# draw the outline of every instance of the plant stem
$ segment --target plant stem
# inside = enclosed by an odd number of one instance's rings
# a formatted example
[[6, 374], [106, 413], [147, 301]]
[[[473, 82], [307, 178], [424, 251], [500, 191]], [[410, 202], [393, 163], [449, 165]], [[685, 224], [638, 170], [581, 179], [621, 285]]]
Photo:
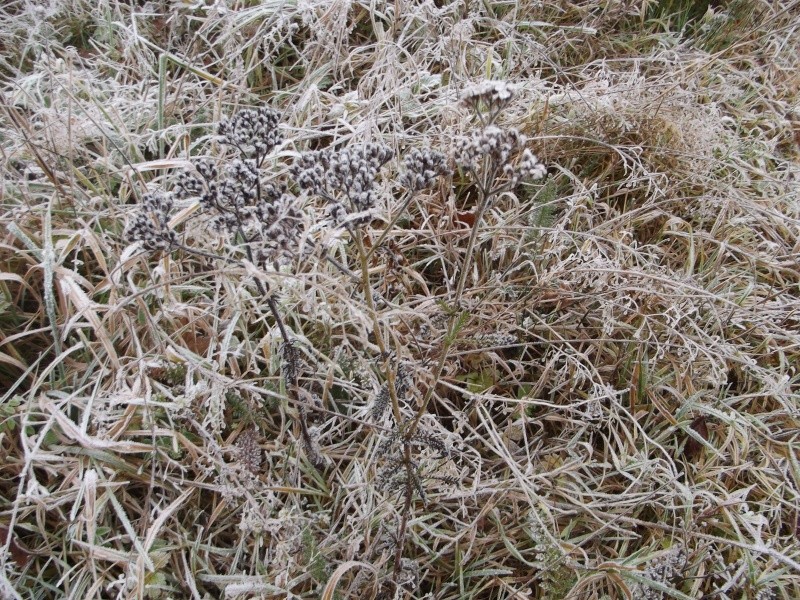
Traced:
[[472, 256], [478, 233], [483, 217], [494, 196], [498, 193], [497, 189], [490, 190], [488, 180], [491, 176], [487, 165], [484, 165], [484, 180], [478, 184], [482, 197], [478, 208], [470, 237], [468, 241], [464, 262], [457, 286], [452, 306], [456, 308], [449, 318], [446, 337], [434, 375], [434, 381], [428, 388], [414, 418], [408, 427], [404, 435], [405, 439], [409, 440], [415, 433], [421, 418], [425, 411], [443, 371], [450, 349], [455, 341], [457, 330], [456, 326], [460, 313], [458, 309], [463, 294], [467, 277], [472, 261]]
[[385, 240], [388, 235], [396, 223], [405, 211], [410, 203], [413, 199], [413, 195], [411, 192], [407, 192], [408, 196], [404, 201], [401, 207], [384, 230], [379, 238], [372, 246], [367, 254], [367, 259], [369, 259]]
[[490, 164], [485, 159], [482, 171], [482, 180], [477, 184], [482, 195], [466, 250], [464, 262], [453, 301], [454, 310], [448, 321], [447, 332], [438, 362], [435, 369], [433, 381], [427, 390], [413, 418], [401, 435], [406, 473], [405, 496], [403, 508], [396, 538], [397, 544], [392, 580], [396, 583], [401, 569], [402, 550], [413, 497], [413, 486], [412, 481], [414, 476], [411, 455], [411, 441], [428, 406], [445, 366], [449, 352], [456, 339], [461, 312], [458, 308], [463, 294], [479, 229], [484, 215], [494, 196], [498, 193], [499, 189], [489, 189], [493, 175]]
[[369, 255], [366, 253], [363, 241], [363, 235], [360, 230], [356, 231], [351, 230], [351, 234], [355, 240], [360, 260], [361, 268], [361, 283], [366, 302], [372, 319], [373, 333], [382, 355], [386, 357], [385, 370], [388, 389], [392, 405], [393, 414], [398, 425], [401, 423], [402, 416], [400, 411], [399, 402], [396, 394], [395, 383], [395, 371], [388, 365], [389, 358], [380, 328], [377, 312], [373, 301], [372, 290], [369, 279], [368, 262]]

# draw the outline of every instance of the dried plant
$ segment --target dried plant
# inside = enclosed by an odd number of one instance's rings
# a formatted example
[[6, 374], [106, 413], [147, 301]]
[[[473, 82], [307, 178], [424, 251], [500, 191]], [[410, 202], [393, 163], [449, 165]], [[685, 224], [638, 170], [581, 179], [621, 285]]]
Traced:
[[797, 467], [794, 455], [800, 387], [798, 148], [797, 85], [800, 7], [794, 1], [652, 2], [391, 3], [301, 2], [11, 0], [0, 5], [0, 231], [0, 598], [393, 598], [429, 600], [635, 598], [800, 598]]

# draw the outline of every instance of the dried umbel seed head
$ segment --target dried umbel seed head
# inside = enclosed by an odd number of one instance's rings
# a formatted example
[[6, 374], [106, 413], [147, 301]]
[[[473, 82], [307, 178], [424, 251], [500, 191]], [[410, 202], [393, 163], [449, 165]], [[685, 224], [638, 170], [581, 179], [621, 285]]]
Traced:
[[[684, 547], [680, 544], [676, 544], [666, 552], [648, 562], [643, 574], [647, 579], [663, 585], [680, 576], [687, 564], [688, 556]], [[634, 598], [640, 598], [644, 600], [656, 600], [663, 597], [662, 593], [642, 583], [637, 583], [632, 590]]]
[[327, 193], [325, 174], [329, 164], [331, 152], [327, 150], [307, 152], [303, 154], [296, 160], [291, 169], [291, 174], [295, 179], [298, 186], [303, 190], [315, 195], [321, 195]]
[[253, 224], [258, 230], [259, 243], [254, 249], [254, 259], [257, 263], [265, 266], [273, 264], [290, 264], [297, 256], [305, 226], [302, 212], [295, 206], [295, 198], [287, 194], [281, 194], [279, 198], [268, 202], [262, 202], [252, 209], [250, 214], [251, 218], [248, 222]]
[[[218, 178], [218, 170], [202, 162], [198, 167], [198, 175], [190, 175], [179, 179], [176, 192], [180, 196], [199, 195], [200, 205], [214, 216], [212, 224], [216, 230], [234, 232], [247, 225], [247, 221], [252, 218], [252, 212], [255, 206], [264, 201], [263, 194], [259, 200], [259, 174], [254, 161], [236, 159], [226, 166], [224, 178]], [[215, 174], [217, 178], [211, 179]]]
[[236, 236], [240, 234], [251, 249], [253, 262], [261, 266], [290, 263], [296, 257], [305, 225], [302, 212], [296, 207], [296, 198], [288, 192], [286, 184], [263, 181], [255, 159], [234, 159], [225, 167], [223, 177], [216, 166], [207, 161], [199, 162], [193, 172], [181, 173], [175, 188], [175, 196], [185, 199], [199, 199], [200, 206], [211, 215], [210, 224], [214, 230]]
[[195, 167], [195, 172], [184, 172], [179, 175], [174, 190], [174, 195], [180, 199], [191, 199], [198, 198], [203, 209], [221, 212], [234, 211], [253, 204], [257, 197], [259, 174], [255, 161], [249, 160], [235, 159], [229, 163], [225, 169], [225, 177], [221, 178], [217, 167], [209, 161], [200, 161]]
[[278, 128], [280, 120], [280, 113], [270, 108], [264, 107], [259, 109], [244, 109], [238, 112], [234, 117], [222, 120], [218, 127], [218, 134], [221, 138], [222, 143], [235, 147], [245, 155], [255, 154], [258, 159], [262, 159], [271, 152], [284, 139]]
[[503, 81], [488, 80], [475, 85], [469, 88], [462, 94], [461, 103], [475, 112], [479, 116], [484, 113], [488, 113], [490, 123], [496, 116], [512, 99], [516, 91], [516, 87]]
[[168, 219], [174, 205], [172, 199], [162, 192], [151, 192], [143, 195], [142, 200], [142, 206], [159, 220], [159, 222], [166, 222]]
[[349, 213], [356, 213], [369, 210], [374, 206], [376, 199], [374, 191], [375, 181], [381, 167], [394, 156], [392, 149], [385, 145], [370, 143], [336, 152], [326, 150], [313, 152], [302, 155], [295, 163], [292, 169], [292, 173], [301, 189], [322, 197], [331, 202], [336, 202], [342, 197], [349, 201]]
[[447, 159], [445, 155], [437, 151], [427, 149], [422, 151], [413, 147], [405, 156], [403, 160], [405, 171], [400, 179], [400, 184], [412, 191], [418, 191], [428, 187], [440, 176], [449, 174], [450, 170], [447, 164]]
[[492, 162], [489, 166], [492, 170], [502, 168], [510, 162], [511, 157], [515, 155], [525, 142], [525, 136], [521, 134], [515, 129], [504, 129], [494, 126], [489, 126], [481, 130], [473, 132], [469, 137], [460, 139], [457, 143], [455, 155], [455, 161], [458, 166], [467, 171], [478, 171], [486, 157]]
[[225, 207], [232, 210], [242, 209], [247, 206], [251, 206], [257, 201], [257, 187], [259, 180], [258, 170], [252, 161], [233, 160], [226, 168], [226, 177], [216, 188], [216, 207]]
[[[179, 174], [175, 187], [173, 189], [173, 193], [179, 200], [186, 200], [196, 198], [202, 195], [206, 190], [203, 180], [197, 175], [188, 171], [184, 171]], [[212, 165], [208, 165], [213, 169], [214, 175], [213, 179], [216, 179], [216, 168]], [[199, 173], [200, 164], [197, 167]]]
[[142, 198], [142, 202], [139, 210], [134, 216], [126, 231], [126, 235], [131, 242], [140, 242], [145, 249], [150, 251], [161, 250], [168, 250], [178, 241], [175, 233], [169, 226], [170, 215], [173, 207], [173, 200], [161, 192], [146, 193]]
[[529, 149], [525, 149], [522, 154], [519, 161], [516, 165], [505, 165], [504, 171], [508, 177], [511, 187], [515, 186], [522, 181], [533, 181], [543, 178], [547, 173], [546, 168]]
[[547, 172], [546, 168], [530, 150], [525, 149], [521, 159], [517, 167], [517, 174], [520, 179], [536, 180], [545, 176]]

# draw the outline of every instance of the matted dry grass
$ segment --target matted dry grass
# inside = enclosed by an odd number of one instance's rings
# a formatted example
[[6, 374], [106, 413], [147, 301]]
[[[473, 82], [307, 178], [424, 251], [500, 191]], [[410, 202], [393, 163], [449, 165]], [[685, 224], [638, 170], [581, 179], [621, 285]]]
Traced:
[[[15, 0], [0, 8], [0, 70], [3, 82], [0, 304], [0, 598], [539, 598], [800, 598], [799, 496], [800, 352], [800, 2], [666, 2], [544, 2], [161, 1]], [[350, 141], [381, 141], [398, 151], [432, 146], [446, 153], [476, 125], [456, 102], [463, 88], [487, 78], [514, 82], [520, 90], [501, 120], [528, 135], [530, 148], [549, 165], [547, 179], [506, 192], [475, 220], [476, 187], [458, 173], [413, 200], [369, 265], [370, 286], [388, 302], [377, 307], [334, 265], [308, 257], [294, 269], [261, 273], [182, 253], [148, 258], [125, 240], [124, 226], [146, 189], [168, 189], [193, 158], [221, 156], [214, 125], [243, 106], [270, 105], [283, 111], [285, 140], [274, 166], [284, 172], [297, 152]], [[419, 428], [451, 449], [448, 459], [424, 447], [414, 451], [427, 480], [412, 500], [378, 485], [391, 423], [372, 423], [369, 413], [387, 375], [410, 372], [409, 412], [424, 404]], [[270, 282], [304, 359], [302, 386], [320, 397], [323, 407], [308, 413], [325, 465], [315, 469], [301, 448], [299, 420], [304, 409], [282, 385], [278, 327], [252, 283], [254, 275]], [[178, 221], [185, 243], [228, 257], [232, 252], [186, 205]], [[356, 246], [347, 236], [327, 240], [337, 261], [359, 272]], [[382, 188], [384, 223], [398, 211], [398, 193], [387, 177]], [[471, 265], [457, 306], [453, 294], [464, 262]], [[379, 220], [365, 231], [367, 245], [378, 241], [384, 227]], [[478, 228], [470, 258], [465, 256], [473, 226]]]

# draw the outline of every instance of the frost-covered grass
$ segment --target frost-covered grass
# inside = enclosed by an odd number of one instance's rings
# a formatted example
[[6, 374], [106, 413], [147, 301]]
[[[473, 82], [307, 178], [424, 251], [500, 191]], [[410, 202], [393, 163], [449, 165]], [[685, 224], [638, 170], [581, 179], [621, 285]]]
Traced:
[[[800, 598], [800, 371], [800, 1], [474, 2], [237, 1], [8, 0], [0, 8], [0, 75], [2, 84], [0, 226], [0, 598], [323, 598], [550, 599], [651, 598]], [[215, 232], [198, 202], [184, 197], [169, 216], [182, 246], [149, 254], [128, 235], [145, 193], [174, 192], [179, 177], [204, 159], [223, 166], [232, 158], [217, 134], [217, 123], [249, 107], [279, 110], [283, 140], [264, 166], [265, 176], [286, 182], [305, 214], [303, 250], [277, 267], [251, 261], [239, 237]], [[326, 204], [297, 183], [292, 167], [305, 152], [384, 144], [395, 156], [381, 171], [371, 222], [348, 228], [326, 226]], [[483, 126], [458, 98], [484, 80], [506, 81], [518, 90], [495, 123], [525, 135], [524, 147], [546, 164], [547, 176], [510, 185], [511, 172], [490, 177], [483, 162], [471, 173], [455, 164], [466, 143]], [[404, 193], [402, 160], [416, 149], [441, 151], [449, 164], [431, 188]], [[279, 321], [295, 342], [288, 354]], [[502, 191], [488, 198], [487, 181]]]

